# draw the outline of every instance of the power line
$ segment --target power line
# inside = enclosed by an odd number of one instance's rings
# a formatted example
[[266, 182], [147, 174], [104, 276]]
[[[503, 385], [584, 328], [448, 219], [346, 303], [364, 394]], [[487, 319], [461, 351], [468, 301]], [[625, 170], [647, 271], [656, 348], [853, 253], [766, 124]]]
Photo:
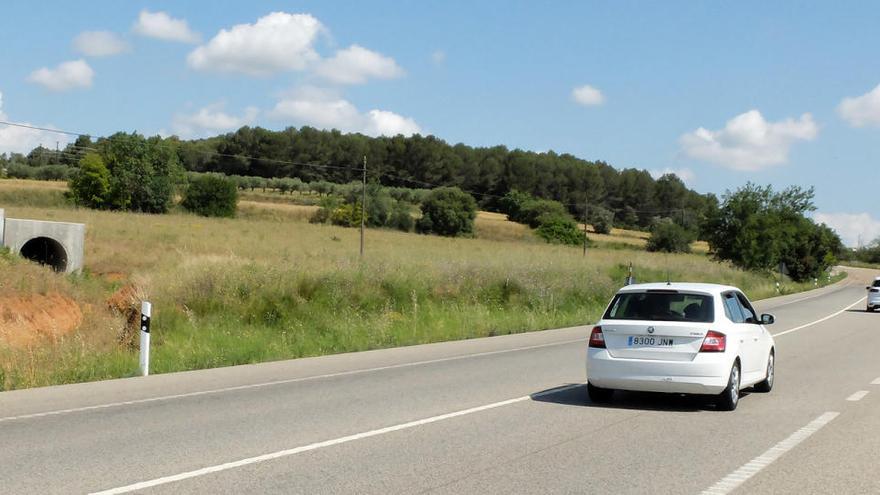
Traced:
[[84, 134], [75, 132], [65, 131], [57, 129], [46, 128], [37, 126], [33, 126], [25, 124], [9, 122], [0, 120], [0, 124], [11, 126], [43, 131], [52, 132], [60, 134], [70, 135], [77, 136], [89, 136], [88, 134]]

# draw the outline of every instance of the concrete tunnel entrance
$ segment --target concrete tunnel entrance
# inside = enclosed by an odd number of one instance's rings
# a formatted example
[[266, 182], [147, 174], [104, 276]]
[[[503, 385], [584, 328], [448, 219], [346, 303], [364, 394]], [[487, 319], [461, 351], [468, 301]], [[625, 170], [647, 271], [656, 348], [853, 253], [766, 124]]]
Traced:
[[22, 247], [20, 251], [21, 256], [35, 262], [46, 265], [51, 266], [54, 271], [59, 272], [65, 272], [67, 268], [68, 260], [67, 254], [63, 246], [59, 242], [47, 237], [36, 237], [26, 242]]

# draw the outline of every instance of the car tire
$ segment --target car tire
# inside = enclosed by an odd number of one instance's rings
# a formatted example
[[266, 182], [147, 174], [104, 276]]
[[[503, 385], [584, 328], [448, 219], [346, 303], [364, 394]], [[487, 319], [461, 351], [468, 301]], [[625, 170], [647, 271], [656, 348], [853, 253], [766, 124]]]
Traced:
[[768, 357], [767, 370], [767, 374], [765, 379], [754, 386], [755, 391], [763, 393], [767, 393], [772, 390], [775, 379], [775, 354], [772, 349]]
[[587, 385], [587, 391], [590, 401], [596, 403], [602, 403], [610, 401], [613, 395], [613, 390], [594, 386], [593, 384], [588, 382]]
[[739, 388], [741, 383], [740, 368], [739, 362], [738, 361], [732, 366], [727, 386], [722, 393], [717, 396], [716, 403], [718, 410], [725, 411], [734, 411], [738, 404], [740, 392]]

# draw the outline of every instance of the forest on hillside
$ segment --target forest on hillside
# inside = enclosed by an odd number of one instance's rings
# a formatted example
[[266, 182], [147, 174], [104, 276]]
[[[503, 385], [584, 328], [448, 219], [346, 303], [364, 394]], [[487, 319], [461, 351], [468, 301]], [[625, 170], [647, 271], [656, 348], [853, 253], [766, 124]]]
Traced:
[[[274, 131], [256, 127], [242, 127], [237, 131], [205, 139], [187, 140], [171, 137], [163, 139], [163, 143], [174, 148], [183, 167], [189, 171], [270, 178], [291, 177], [307, 182], [322, 181], [345, 183], [361, 179], [361, 168], [366, 155], [369, 181], [387, 186], [417, 188], [455, 186], [475, 196], [482, 208], [497, 211], [502, 196], [514, 190], [563, 203], [574, 216], [583, 217], [584, 208], [603, 208], [613, 212], [615, 226], [649, 228], [657, 218], [667, 217], [694, 229], [719, 202], [714, 195], [698, 193], [688, 188], [676, 175], [668, 174], [655, 180], [648, 171], [629, 168], [619, 170], [602, 161], [589, 161], [564, 153], [511, 150], [504, 146], [474, 147], [459, 143], [452, 145], [434, 136], [372, 137], [304, 127]], [[76, 167], [81, 154], [96, 144], [84, 135], [59, 152], [38, 147], [28, 155], [1, 156], [0, 164], [9, 167], [45, 167], [58, 164]]]

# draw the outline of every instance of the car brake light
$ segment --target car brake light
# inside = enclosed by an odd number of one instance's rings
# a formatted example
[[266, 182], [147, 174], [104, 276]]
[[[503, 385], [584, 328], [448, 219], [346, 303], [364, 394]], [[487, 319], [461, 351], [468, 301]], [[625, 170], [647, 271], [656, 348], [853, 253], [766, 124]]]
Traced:
[[726, 348], [726, 335], [722, 333], [711, 330], [707, 332], [699, 352], [724, 352]]
[[594, 348], [606, 348], [604, 336], [601, 326], [595, 326], [592, 330], [589, 340], [589, 347]]

